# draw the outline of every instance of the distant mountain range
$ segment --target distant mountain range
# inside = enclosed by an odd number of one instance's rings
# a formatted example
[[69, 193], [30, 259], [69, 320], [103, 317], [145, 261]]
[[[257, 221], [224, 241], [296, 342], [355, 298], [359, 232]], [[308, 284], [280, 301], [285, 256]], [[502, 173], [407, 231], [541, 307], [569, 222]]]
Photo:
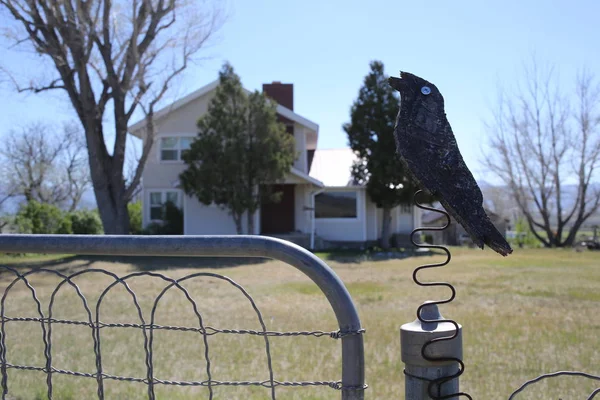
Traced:
[[[511, 218], [519, 209], [507, 186], [494, 186], [484, 181], [479, 182], [484, 198], [484, 205], [490, 210]], [[571, 210], [577, 199], [578, 186], [574, 184], [566, 184], [562, 186], [562, 201], [563, 216], [566, 211]], [[596, 211], [584, 224], [583, 229], [590, 228], [595, 225], [600, 225], [600, 211]], [[600, 193], [600, 183], [593, 183], [588, 190], [588, 199], [592, 197], [595, 192]], [[541, 220], [541, 215], [538, 213], [534, 213], [535, 218]], [[551, 220], [556, 222], [556, 215], [551, 215]], [[554, 207], [550, 207], [550, 211], [554, 211]], [[502, 210], [498, 210], [498, 204]], [[532, 210], [536, 209], [534, 204]]]

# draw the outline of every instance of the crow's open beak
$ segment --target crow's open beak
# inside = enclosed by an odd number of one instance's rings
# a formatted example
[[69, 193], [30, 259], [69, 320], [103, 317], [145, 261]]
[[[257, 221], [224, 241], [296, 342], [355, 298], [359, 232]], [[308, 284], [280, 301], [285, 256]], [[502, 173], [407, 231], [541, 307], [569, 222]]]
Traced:
[[[389, 77], [388, 81], [390, 86], [396, 90], [402, 92], [406, 87], [406, 81], [401, 78], [393, 77]], [[400, 76], [402, 76], [402, 72], [401, 71]]]
[[400, 92], [406, 87], [406, 82], [404, 82], [401, 78], [397, 78], [394, 76], [390, 76], [389, 80], [388, 78], [388, 84], [395, 89]]

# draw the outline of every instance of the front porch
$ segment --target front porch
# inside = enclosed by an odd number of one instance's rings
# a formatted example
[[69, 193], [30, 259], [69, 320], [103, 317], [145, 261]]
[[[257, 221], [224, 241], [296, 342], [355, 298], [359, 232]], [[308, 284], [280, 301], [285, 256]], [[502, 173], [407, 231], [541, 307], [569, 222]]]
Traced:
[[263, 202], [259, 211], [259, 218], [260, 222], [258, 231], [260, 235], [276, 237], [293, 242], [305, 248], [311, 248], [314, 244], [314, 233], [315, 229], [314, 214], [314, 196], [323, 189], [323, 183], [293, 168], [291, 172], [281, 184], [270, 185], [269, 190], [280, 193], [280, 198], [278, 202]]
[[305, 234], [310, 235], [311, 231], [314, 231], [314, 219], [312, 203], [314, 194], [318, 192], [319, 188], [311, 184], [301, 183], [285, 183], [283, 184], [270, 185], [269, 190], [280, 193], [280, 198], [278, 202], [266, 201], [262, 203], [258, 213], [260, 222], [258, 232], [261, 235], [281, 237], [285, 235], [296, 237], [300, 234]]
[[[244, 234], [249, 234], [279, 237], [293, 242], [308, 248], [314, 241], [310, 234], [314, 232], [314, 215], [312, 206], [315, 194], [322, 190], [322, 183], [293, 168], [282, 183], [270, 185], [270, 189], [281, 193], [280, 202], [264, 202], [254, 215], [254, 229], [249, 233], [246, 215], [242, 219], [242, 229]], [[154, 203], [159, 207], [168, 198], [173, 200], [183, 212], [183, 235], [212, 235], [216, 234], [229, 235], [237, 234], [236, 227], [228, 210], [213, 204], [209, 205], [201, 204], [197, 198], [185, 195], [178, 180], [171, 183], [170, 187], [150, 188], [144, 188], [143, 196], [144, 202], [144, 227], [154, 220], [152, 213]], [[153, 202], [154, 197], [159, 200]]]

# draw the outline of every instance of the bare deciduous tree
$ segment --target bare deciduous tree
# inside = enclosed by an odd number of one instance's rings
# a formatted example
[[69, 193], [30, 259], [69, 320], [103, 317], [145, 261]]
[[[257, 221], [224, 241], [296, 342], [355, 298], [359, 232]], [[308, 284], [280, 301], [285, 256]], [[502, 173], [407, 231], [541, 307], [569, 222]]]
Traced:
[[[592, 185], [600, 162], [600, 87], [591, 74], [585, 71], [577, 76], [574, 92], [570, 93], [561, 90], [558, 77], [553, 68], [542, 70], [535, 61], [525, 69], [524, 84], [511, 96], [501, 95], [492, 123], [488, 124], [489, 149], [483, 162], [486, 167], [503, 181], [526, 219], [533, 234], [547, 247], [560, 247], [572, 245], [578, 231], [584, 222], [599, 209], [600, 201], [600, 191]], [[568, 188], [576, 188], [569, 192]]]
[[[105, 232], [111, 234], [126, 234], [130, 231], [127, 205], [139, 183], [145, 163], [154, 140], [153, 116], [155, 108], [175, 79], [184, 71], [195, 55], [218, 27], [220, 14], [217, 9], [208, 5], [209, 0], [114, 0], [0, 0], [0, 6], [9, 12], [15, 22], [9, 31], [14, 44], [29, 46], [52, 64], [55, 76], [43, 83], [17, 88], [34, 92], [53, 90], [65, 91], [85, 131], [90, 170], [94, 190]], [[130, 119], [137, 109], [141, 109], [147, 118], [144, 146], [135, 173], [130, 181], [124, 177], [127, 131]], [[105, 144], [105, 129], [114, 132], [115, 140], [111, 153]], [[109, 113], [113, 129], [107, 129], [103, 123]]]
[[512, 231], [517, 219], [524, 216], [514, 200], [507, 192], [506, 188], [502, 186], [496, 186], [488, 184], [480, 187], [484, 196], [484, 207], [492, 211], [504, 219], [509, 219], [511, 228], [508, 229]]
[[20, 196], [24, 197], [26, 201], [34, 200], [63, 207], [71, 211], [76, 209], [85, 191], [89, 188], [90, 182], [84, 139], [76, 123], [69, 123], [64, 125], [62, 131], [56, 133], [50, 126], [40, 123], [33, 123], [22, 128], [20, 132], [13, 130], [7, 135], [0, 149], [0, 161], [3, 166], [3, 192], [0, 196], [0, 200]]
[[4, 163], [0, 163], [0, 182], [4, 183], [0, 187], [0, 234], [3, 228], [8, 225], [9, 221], [6, 214], [5, 205], [8, 200], [12, 197], [12, 189], [8, 184], [8, 171], [7, 167]]

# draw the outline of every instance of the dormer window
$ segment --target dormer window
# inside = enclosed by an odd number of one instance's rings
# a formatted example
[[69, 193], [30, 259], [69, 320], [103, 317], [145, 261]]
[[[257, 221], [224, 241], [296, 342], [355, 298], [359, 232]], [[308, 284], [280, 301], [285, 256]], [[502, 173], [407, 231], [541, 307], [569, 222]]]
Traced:
[[171, 136], [167, 137], [160, 138], [160, 161], [182, 161], [182, 154], [185, 150], [189, 150], [192, 142], [194, 138], [193, 136]]

